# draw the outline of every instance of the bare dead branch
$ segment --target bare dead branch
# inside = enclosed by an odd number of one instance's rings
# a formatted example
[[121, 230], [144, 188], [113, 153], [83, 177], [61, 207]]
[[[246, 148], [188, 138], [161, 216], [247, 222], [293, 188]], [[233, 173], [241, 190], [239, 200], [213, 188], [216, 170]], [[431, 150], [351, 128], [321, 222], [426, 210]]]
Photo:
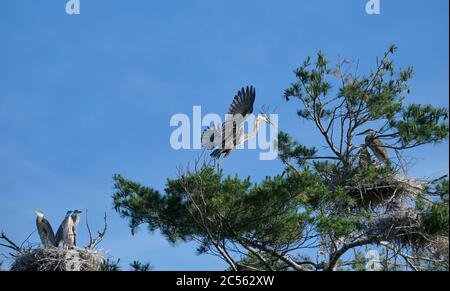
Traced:
[[104, 226], [102, 231], [100, 232], [99, 230], [97, 237], [93, 239], [91, 237], [89, 245], [86, 248], [90, 250], [94, 249], [103, 239], [106, 233], [108, 226], [107, 219], [107, 215], [105, 211], [104, 218]]
[[[10, 239], [7, 236], [5, 232], [2, 232], [0, 235], [0, 240], [2, 240], [6, 242], [7, 243], [0, 243], [1, 246], [14, 250], [16, 253], [20, 253], [24, 250], [22, 248], [15, 243]], [[10, 255], [14, 256], [13, 254]]]

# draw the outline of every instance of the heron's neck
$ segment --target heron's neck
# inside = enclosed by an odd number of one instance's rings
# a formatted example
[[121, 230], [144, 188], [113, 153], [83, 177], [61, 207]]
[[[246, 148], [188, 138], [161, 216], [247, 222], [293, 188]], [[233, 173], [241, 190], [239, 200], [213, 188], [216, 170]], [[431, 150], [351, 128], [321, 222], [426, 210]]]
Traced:
[[257, 118], [255, 118], [254, 125], [254, 130], [258, 131], [260, 122], [261, 121]]
[[259, 129], [259, 125], [260, 121], [259, 119], [255, 118], [254, 123], [253, 130], [247, 134], [247, 138], [251, 138], [255, 136], [256, 136], [257, 133]]

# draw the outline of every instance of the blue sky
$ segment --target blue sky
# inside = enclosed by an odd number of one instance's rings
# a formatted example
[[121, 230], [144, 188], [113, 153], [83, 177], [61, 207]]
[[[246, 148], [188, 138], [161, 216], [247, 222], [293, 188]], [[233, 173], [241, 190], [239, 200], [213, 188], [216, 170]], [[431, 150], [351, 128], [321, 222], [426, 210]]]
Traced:
[[[226, 265], [215, 257], [194, 255], [195, 244], [170, 245], [157, 233], [149, 234], [144, 227], [132, 237], [126, 223], [111, 209], [112, 175], [117, 173], [162, 191], [166, 178], [176, 176], [176, 167], [192, 162], [199, 151], [172, 151], [168, 140], [172, 131], [168, 121], [175, 112], [191, 114], [193, 105], [202, 105], [203, 112], [225, 113], [234, 94], [242, 85], [253, 84], [257, 89], [256, 108], [264, 104], [277, 109], [280, 127], [308, 145], [323, 144], [310, 125], [296, 119], [296, 103], [286, 103], [282, 97], [283, 90], [294, 80], [293, 70], [307, 57], [322, 49], [332, 61], [340, 57], [359, 58], [363, 69], [372, 67], [376, 58], [393, 42], [400, 47], [394, 62], [402, 66], [413, 65], [415, 69], [410, 102], [427, 103], [448, 107], [449, 85], [448, 0], [422, 1], [381, 1], [381, 15], [365, 14], [365, 0], [332, 1], [264, 0], [177, 0], [157, 1], [135, 0], [81, 0], [81, 14], [68, 16], [65, 12], [65, 0], [1, 0], [0, 9], [0, 230], [4, 230], [15, 240], [25, 239], [34, 229], [34, 210], [41, 209], [55, 226], [59, 223], [67, 209], [88, 209], [92, 227], [101, 229], [103, 212], [108, 211], [109, 232], [101, 247], [115, 258], [121, 258], [124, 269], [134, 259], [150, 262], [157, 270], [171, 270], [224, 269]], [[280, 161], [259, 161], [257, 151], [239, 151], [232, 154], [223, 166], [226, 173], [252, 177], [256, 183], [266, 176], [281, 173]], [[448, 172], [448, 142], [439, 145], [427, 146], [409, 153], [415, 159], [410, 173], [418, 177], [436, 177]], [[83, 218], [80, 227], [80, 241], [87, 241]], [[30, 240], [38, 242], [36, 233]]]

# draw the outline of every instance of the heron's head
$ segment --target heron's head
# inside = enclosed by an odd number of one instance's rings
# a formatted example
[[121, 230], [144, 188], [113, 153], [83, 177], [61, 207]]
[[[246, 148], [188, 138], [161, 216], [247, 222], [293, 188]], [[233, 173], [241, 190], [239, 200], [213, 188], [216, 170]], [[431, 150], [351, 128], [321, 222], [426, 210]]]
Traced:
[[38, 211], [35, 211], [36, 216], [40, 218], [43, 218], [44, 217], [44, 213], [42, 211], [36, 210]]
[[70, 216], [73, 212], [72, 210], [68, 210], [66, 213], [66, 216]]
[[79, 210], [75, 210], [74, 209], [73, 214], [77, 214], [75, 215], [80, 214], [83, 212]]
[[359, 136], [364, 135], [370, 136], [374, 136], [376, 133], [376, 131], [372, 129], [368, 129], [364, 131], [357, 134], [355, 135]]

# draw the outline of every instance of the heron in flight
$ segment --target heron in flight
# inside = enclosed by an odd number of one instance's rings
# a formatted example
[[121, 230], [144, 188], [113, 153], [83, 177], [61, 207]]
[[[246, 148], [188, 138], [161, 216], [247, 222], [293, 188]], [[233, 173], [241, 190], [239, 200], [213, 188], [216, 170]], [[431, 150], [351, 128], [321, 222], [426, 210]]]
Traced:
[[222, 154], [225, 159], [237, 146], [256, 135], [259, 129], [259, 126], [262, 121], [272, 124], [269, 118], [266, 114], [262, 114], [255, 117], [252, 133], [244, 134], [243, 126], [246, 118], [253, 113], [253, 105], [255, 100], [256, 92], [254, 86], [247, 86], [245, 89], [243, 88], [237, 92], [229, 108], [226, 121], [220, 125], [206, 129], [202, 135], [202, 146], [209, 150], [213, 150], [210, 156], [218, 160]]
[[73, 221], [72, 216], [73, 212], [74, 211], [71, 210], [67, 211], [66, 215], [59, 227], [56, 234], [56, 246], [59, 246], [62, 242], [63, 244], [63, 248], [68, 248], [68, 238], [69, 234], [68, 231], [72, 232], [73, 230]]
[[385, 163], [388, 159], [388, 153], [386, 148], [382, 141], [376, 136], [376, 132], [372, 129], [368, 129], [358, 134], [359, 135], [366, 135], [365, 140], [365, 146], [369, 148], [374, 154], [379, 162], [381, 162]]
[[39, 236], [44, 247], [45, 248], [47, 248], [56, 246], [55, 240], [55, 236], [52, 228], [50, 224], [46, 218], [44, 218], [44, 213], [41, 211], [35, 211], [36, 217], [36, 224]]

